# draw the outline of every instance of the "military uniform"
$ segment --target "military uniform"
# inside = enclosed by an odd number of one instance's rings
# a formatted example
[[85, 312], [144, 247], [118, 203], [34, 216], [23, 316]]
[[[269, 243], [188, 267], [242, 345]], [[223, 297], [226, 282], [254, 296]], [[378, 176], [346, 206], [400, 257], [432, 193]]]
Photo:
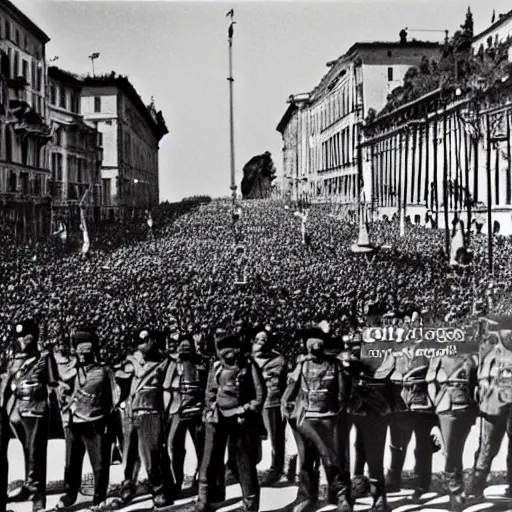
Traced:
[[49, 422], [48, 388], [55, 388], [58, 384], [58, 372], [53, 355], [49, 353], [41, 354], [35, 349], [39, 332], [36, 324], [29, 321], [19, 323], [16, 327], [16, 335], [18, 339], [28, 336], [35, 338], [30, 348], [15, 355], [8, 365], [6, 377], [3, 384], [2, 397], [13, 433], [20, 441], [24, 449], [25, 465], [25, 482], [22, 488], [17, 493], [10, 495], [10, 500], [24, 501], [28, 498], [32, 498], [34, 510], [41, 510], [45, 508], [46, 496], [46, 477]]
[[211, 510], [213, 502], [218, 499], [218, 472], [223, 466], [224, 455], [227, 445], [231, 457], [235, 460], [242, 490], [244, 512], [257, 512], [259, 508], [260, 493], [254, 451], [254, 439], [261, 434], [263, 427], [261, 412], [266, 396], [266, 388], [257, 364], [247, 355], [240, 353], [240, 342], [238, 336], [228, 336], [215, 340], [220, 360], [214, 362], [208, 377], [204, 418], [205, 422], [205, 447], [199, 474], [199, 486], [197, 511]]
[[[296, 511], [309, 510], [317, 499], [316, 477], [314, 464], [318, 454], [325, 469], [329, 487], [328, 496], [330, 502], [338, 505], [338, 511], [352, 511], [352, 500], [350, 494], [350, 474], [347, 461], [342, 460], [345, 452], [340, 446], [343, 441], [348, 445], [348, 439], [341, 440], [339, 415], [344, 413], [346, 406], [347, 381], [341, 361], [318, 350], [300, 358], [294, 370], [288, 378], [288, 384], [282, 398], [283, 415], [289, 416], [296, 425], [299, 456], [301, 466]], [[304, 330], [301, 336], [304, 341], [327, 340], [328, 336], [319, 328]], [[294, 402], [293, 410], [290, 415], [289, 402]]]
[[429, 394], [435, 406], [438, 417], [445, 450], [445, 475], [452, 502], [452, 510], [462, 510], [464, 504], [463, 489], [463, 453], [466, 440], [475, 421], [478, 413], [478, 407], [474, 399], [474, 395], [477, 379], [477, 363], [471, 354], [461, 354], [454, 356], [447, 356], [432, 358], [426, 378], [429, 390]]
[[[175, 488], [171, 473], [166, 444], [165, 412], [170, 396], [171, 385], [170, 366], [170, 359], [162, 354], [158, 348], [152, 348], [150, 353], [145, 354], [139, 350], [127, 358], [122, 370], [116, 371], [116, 378], [119, 382], [121, 389], [128, 390], [127, 395], [121, 397], [124, 414], [124, 448], [123, 452], [124, 476], [122, 495], [125, 500], [131, 499], [135, 490], [135, 481], [133, 480], [139, 457], [145, 467], [157, 507], [170, 505], [175, 497]], [[145, 329], [140, 332], [141, 341], [152, 338], [150, 331]]]
[[264, 404], [263, 411], [263, 421], [271, 443], [272, 456], [271, 463], [271, 472], [276, 478], [284, 473], [285, 445], [285, 428], [286, 424], [281, 413], [281, 398], [286, 386], [287, 373], [286, 368], [286, 361], [281, 355], [273, 351], [266, 353], [254, 355], [254, 359], [260, 368], [267, 388], [267, 397]]
[[[505, 318], [499, 318], [489, 326], [490, 331], [498, 331], [499, 341], [485, 355], [481, 355], [477, 374], [478, 382], [477, 395], [481, 418], [481, 430], [479, 446], [475, 456], [473, 475], [467, 492], [477, 501], [482, 498], [483, 493], [493, 460], [498, 453], [505, 433], [509, 439], [509, 445], [512, 441], [512, 343], [511, 339], [512, 327], [512, 318]], [[507, 465], [509, 493], [512, 488], [512, 460], [510, 449], [507, 458]]]
[[199, 466], [202, 458], [204, 443], [204, 429], [202, 420], [204, 408], [205, 392], [209, 368], [208, 361], [201, 357], [194, 355], [188, 359], [180, 358], [179, 354], [172, 357], [169, 368], [172, 395], [169, 409], [167, 445], [169, 452], [177, 493], [181, 491], [184, 476], [185, 446], [185, 438], [188, 431], [193, 441]]
[[7, 494], [8, 486], [8, 472], [9, 468], [8, 457], [8, 445], [10, 433], [10, 429], [8, 419], [5, 411], [3, 407], [0, 407], [0, 512], [6, 512], [8, 493]]
[[417, 499], [430, 488], [432, 473], [432, 462], [433, 448], [431, 438], [431, 430], [438, 423], [433, 404], [428, 394], [426, 378], [429, 362], [425, 356], [416, 356], [412, 358], [404, 356], [390, 356], [394, 361], [394, 367], [389, 378], [393, 384], [394, 404], [395, 409], [390, 418], [391, 463], [386, 483], [388, 490], [400, 490], [402, 473], [408, 446], [414, 433], [416, 441], [415, 456], [415, 479], [413, 499]]
[[[75, 503], [81, 484], [83, 459], [86, 451], [89, 457], [94, 476], [94, 490], [93, 505], [98, 505], [106, 499], [109, 481], [110, 459], [112, 439], [108, 430], [112, 412], [117, 401], [116, 385], [112, 371], [93, 357], [87, 360], [77, 361], [76, 366], [60, 376], [69, 387], [70, 394], [63, 411], [63, 419], [66, 430], [66, 460], [64, 480], [69, 492], [59, 501], [59, 508], [66, 508]], [[89, 330], [78, 330], [73, 337], [77, 345], [89, 344], [94, 347], [89, 353], [94, 356], [98, 343], [95, 334]]]
[[392, 411], [392, 392], [389, 377], [391, 369], [371, 367], [366, 361], [355, 359], [349, 359], [343, 363], [346, 370], [351, 375], [351, 392], [348, 404], [348, 411], [356, 428], [360, 431], [364, 451], [369, 470], [370, 484], [370, 493], [373, 499], [372, 506], [372, 512], [388, 510], [383, 465], [386, 438], [390, 415]]

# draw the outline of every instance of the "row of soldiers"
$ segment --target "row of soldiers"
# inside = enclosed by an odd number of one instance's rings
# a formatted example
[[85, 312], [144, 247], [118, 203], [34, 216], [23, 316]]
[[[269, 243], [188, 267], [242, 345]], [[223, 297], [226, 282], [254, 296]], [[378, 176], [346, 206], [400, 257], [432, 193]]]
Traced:
[[[47, 452], [50, 417], [49, 397], [53, 388], [57, 392], [66, 441], [65, 481], [67, 492], [60, 500], [57, 508], [66, 509], [76, 503], [81, 483], [83, 458], [87, 451], [95, 477], [93, 504], [98, 506], [106, 500], [113, 438], [116, 433], [121, 441], [124, 470], [121, 498], [127, 503], [133, 498], [140, 466], [144, 464], [156, 508], [169, 507], [179, 495], [183, 484], [186, 432], [191, 434], [199, 463], [197, 512], [209, 511], [225, 499], [224, 456], [228, 449], [228, 470], [241, 484], [245, 512], [259, 511], [260, 491], [257, 469], [261, 454], [261, 439], [268, 435], [272, 448], [272, 465], [266, 484], [276, 483], [284, 472], [285, 422], [291, 426], [298, 448], [300, 473], [295, 512], [314, 510], [318, 499], [320, 462], [324, 468], [328, 483], [328, 500], [343, 512], [351, 512], [360, 488], [352, 483], [349, 459], [349, 434], [353, 426], [356, 432], [355, 482], [368, 469], [373, 512], [388, 511], [386, 493], [399, 489], [406, 451], [413, 432], [416, 438], [416, 480], [413, 501], [430, 489], [433, 447], [430, 434], [433, 427], [439, 424], [445, 449], [445, 471], [453, 510], [460, 510], [470, 502], [481, 501], [489, 470], [505, 433], [512, 434], [512, 318], [489, 323], [497, 341], [479, 358], [467, 351], [429, 359], [389, 356], [376, 367], [360, 356], [360, 345], [349, 339], [341, 351], [325, 326], [300, 330], [298, 337], [304, 349], [289, 373], [285, 359], [273, 349], [271, 331], [262, 327], [253, 330], [250, 347], [244, 343], [240, 332], [231, 335], [219, 332], [215, 339], [216, 356], [213, 360], [198, 352], [192, 337], [182, 335], [178, 340], [176, 354], [167, 355], [160, 335], [147, 327], [136, 333], [137, 350], [120, 365], [112, 369], [99, 361], [99, 340], [93, 329], [84, 326], [76, 328], [72, 335], [75, 355], [56, 359], [50, 351], [40, 351], [38, 325], [29, 319], [14, 326], [18, 348], [2, 378], [0, 392], [1, 420], [0, 443], [2, 499], [4, 511], [7, 480], [7, 439], [13, 434], [23, 444], [26, 472], [24, 484], [10, 500], [33, 500], [33, 511], [45, 509]], [[463, 490], [462, 459], [466, 438], [479, 415], [482, 431], [469, 490]], [[386, 479], [383, 462], [388, 427], [391, 434], [391, 467]], [[509, 478], [512, 478], [512, 457], [508, 457]]]

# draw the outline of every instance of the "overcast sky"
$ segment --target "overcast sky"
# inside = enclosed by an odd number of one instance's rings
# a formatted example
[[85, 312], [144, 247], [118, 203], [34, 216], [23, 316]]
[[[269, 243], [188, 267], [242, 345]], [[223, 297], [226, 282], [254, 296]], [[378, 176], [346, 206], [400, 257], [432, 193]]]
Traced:
[[[240, 178], [243, 165], [254, 155], [270, 150], [278, 168], [282, 168], [281, 139], [276, 127], [287, 106], [286, 101], [289, 94], [310, 91], [327, 71], [325, 63], [341, 55], [356, 41], [398, 40], [399, 31], [406, 26], [412, 29], [449, 29], [452, 34], [463, 23], [468, 4], [474, 12], [476, 33], [490, 25], [493, 9], [497, 14], [511, 10], [510, 0], [400, 0], [393, 2], [377, 0], [314, 2], [210, 2], [95, 1], [11, 0], [48, 34], [51, 40], [47, 47], [47, 58], [59, 57], [55, 65], [74, 72], [83, 73], [91, 70], [90, 53], [100, 52], [100, 58], [95, 61], [96, 73], [116, 72], [127, 75], [145, 102], [154, 96], [157, 108], [162, 110], [170, 132], [160, 143], [160, 200], [179, 200], [183, 197], [198, 194], [229, 195], [229, 141], [227, 19], [224, 15], [234, 7], [236, 23], [234, 49], [236, 166]], [[410, 37], [440, 40], [444, 35], [436, 33], [416, 33], [410, 30]]]

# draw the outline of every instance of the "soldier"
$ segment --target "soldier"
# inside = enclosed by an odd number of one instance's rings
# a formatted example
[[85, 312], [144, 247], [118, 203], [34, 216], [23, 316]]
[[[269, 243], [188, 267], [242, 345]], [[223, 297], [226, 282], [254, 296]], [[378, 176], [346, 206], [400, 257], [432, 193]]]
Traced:
[[351, 391], [347, 410], [352, 418], [354, 426], [360, 433], [362, 440], [362, 446], [368, 467], [370, 480], [370, 493], [372, 497], [371, 512], [381, 512], [389, 510], [387, 502], [383, 463], [387, 430], [392, 407], [391, 383], [389, 377], [392, 370], [381, 365], [381, 361], [372, 358], [366, 359], [362, 350], [361, 359], [349, 358], [342, 363], [345, 369], [351, 377]]
[[[489, 320], [489, 335], [495, 338], [496, 342], [493, 346], [486, 348], [487, 353], [481, 352], [477, 376], [478, 380], [478, 385], [476, 394], [479, 405], [481, 420], [481, 430], [479, 446], [475, 456], [475, 460], [472, 477], [467, 492], [469, 502], [480, 502], [483, 498], [483, 494], [492, 463], [500, 448], [503, 438], [506, 432], [510, 443], [512, 438], [512, 317], [497, 317]], [[507, 496], [512, 498], [512, 458], [509, 450], [507, 458], [508, 486]]]
[[273, 342], [269, 329], [257, 328], [254, 331], [255, 335], [252, 347], [254, 359], [261, 370], [267, 389], [267, 396], [263, 409], [263, 419], [266, 430], [270, 438], [272, 458], [270, 470], [265, 480], [264, 485], [272, 485], [279, 481], [284, 472], [285, 452], [285, 422], [281, 413], [281, 398], [286, 387], [287, 372], [286, 360], [272, 348]]
[[477, 356], [470, 353], [451, 355], [440, 357], [432, 358], [426, 378], [430, 397], [436, 408], [445, 449], [445, 473], [451, 504], [451, 511], [460, 512], [465, 508], [465, 500], [463, 482], [463, 453], [466, 440], [475, 421], [478, 413], [478, 407], [474, 399], [474, 393], [477, 381]]
[[[429, 490], [431, 482], [433, 446], [431, 436], [431, 431], [438, 423], [433, 404], [429, 396], [426, 378], [429, 362], [426, 356], [409, 357], [392, 355], [389, 362], [393, 367], [390, 378], [393, 384], [394, 404], [394, 410], [390, 418], [391, 465], [386, 480], [387, 492], [395, 492], [400, 490], [402, 474], [408, 447], [414, 432], [416, 441], [415, 456], [415, 477], [414, 490], [411, 500], [416, 501]], [[409, 328], [407, 318], [404, 324], [400, 318], [391, 328], [394, 334], [394, 339], [406, 336]]]
[[204, 430], [202, 420], [204, 409], [204, 400], [209, 368], [208, 361], [196, 353], [192, 336], [184, 335], [179, 342], [177, 355], [171, 359], [169, 371], [172, 395], [169, 411], [169, 427], [167, 444], [176, 486], [176, 495], [181, 491], [184, 476], [185, 448], [185, 438], [188, 431], [193, 441], [199, 466], [201, 461], [204, 444]]
[[34, 320], [29, 319], [15, 325], [15, 335], [19, 348], [18, 352], [9, 363], [6, 376], [2, 385], [2, 397], [13, 433], [20, 441], [24, 449], [25, 465], [25, 481], [23, 486], [9, 495], [9, 501], [25, 501], [29, 499], [33, 500], [33, 511], [44, 510], [46, 503], [46, 473], [49, 424], [48, 389], [58, 387], [58, 373], [53, 354], [47, 353], [41, 354], [38, 350], [39, 328]]
[[216, 339], [218, 357], [209, 373], [206, 393], [205, 422], [205, 448], [199, 474], [199, 489], [196, 510], [200, 512], [212, 510], [214, 501], [219, 496], [216, 491], [212, 497], [212, 490], [218, 487], [218, 472], [221, 468], [227, 444], [231, 456], [235, 456], [243, 497], [243, 512], [257, 512], [259, 508], [260, 490], [254, 454], [254, 437], [260, 435], [263, 427], [261, 412], [266, 396], [266, 388], [257, 364], [242, 352], [239, 337], [232, 335]]
[[[288, 379], [288, 384], [282, 399], [282, 411], [284, 416], [292, 418], [295, 422], [299, 441], [298, 445], [301, 467], [297, 500], [294, 512], [314, 511], [317, 489], [313, 487], [315, 479], [314, 468], [315, 457], [319, 455], [325, 469], [329, 487], [328, 496], [330, 503], [337, 504], [338, 510], [345, 512], [352, 512], [353, 506], [350, 490], [350, 474], [347, 461], [341, 460], [346, 452], [340, 446], [341, 441], [339, 417], [346, 409], [347, 380], [342, 364], [338, 359], [325, 353], [325, 345], [329, 340], [329, 335], [319, 328], [315, 327], [303, 331], [300, 335], [309, 355], [300, 358], [296, 367]], [[289, 402], [295, 402], [294, 407], [290, 414]], [[349, 439], [344, 439], [346, 445]]]
[[77, 358], [77, 364], [66, 374], [62, 374], [61, 378], [69, 387], [71, 393], [67, 404], [62, 411], [64, 424], [66, 425], [66, 460], [64, 481], [68, 491], [59, 501], [57, 508], [62, 509], [70, 507], [76, 502], [81, 485], [83, 460], [86, 451], [89, 457], [94, 476], [94, 489], [93, 506], [99, 505], [106, 499], [109, 481], [111, 445], [112, 441], [109, 430], [112, 412], [117, 401], [116, 385], [112, 371], [98, 360], [99, 342], [94, 330], [85, 326], [80, 326], [74, 332], [72, 338]]
[[169, 369], [171, 360], [163, 354], [166, 346], [157, 344], [158, 335], [146, 327], [137, 332], [138, 349], [126, 361], [122, 370], [115, 372], [121, 389], [121, 402], [124, 402], [124, 448], [123, 452], [124, 474], [121, 496], [124, 501], [128, 502], [133, 498], [135, 490], [135, 477], [139, 456], [145, 467], [154, 498], [154, 503], [157, 508], [169, 506], [175, 497], [175, 488], [170, 469], [167, 450], [165, 448], [165, 412], [170, 401], [171, 382]]
[[8, 472], [9, 468], [8, 459], [8, 445], [10, 434], [10, 428], [8, 418], [3, 404], [0, 404], [0, 512], [6, 512], [8, 493]]

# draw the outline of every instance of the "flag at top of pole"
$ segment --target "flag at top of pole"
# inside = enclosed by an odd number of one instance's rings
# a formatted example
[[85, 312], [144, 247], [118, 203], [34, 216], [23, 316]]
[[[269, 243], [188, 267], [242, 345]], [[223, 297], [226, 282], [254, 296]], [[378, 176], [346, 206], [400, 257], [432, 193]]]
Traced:
[[234, 24], [237, 24], [234, 20], [234, 11], [232, 8], [225, 16], [230, 18], [231, 22], [228, 29], [228, 34], [229, 44], [232, 45], [232, 41], [234, 33]]

